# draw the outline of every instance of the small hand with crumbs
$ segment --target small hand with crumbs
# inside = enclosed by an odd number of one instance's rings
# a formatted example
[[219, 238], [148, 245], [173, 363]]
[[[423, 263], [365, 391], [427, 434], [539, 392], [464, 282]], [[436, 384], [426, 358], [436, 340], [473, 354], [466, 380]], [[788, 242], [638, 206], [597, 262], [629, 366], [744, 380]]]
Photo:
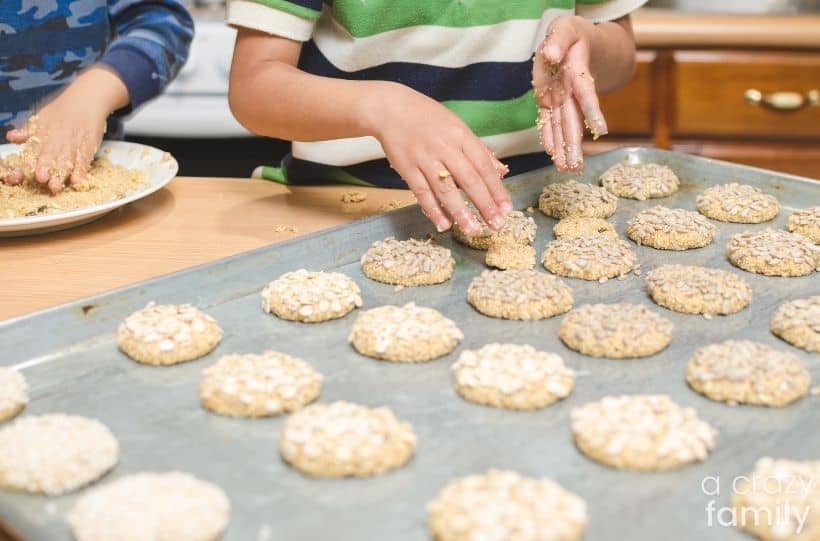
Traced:
[[499, 231], [504, 225], [506, 216], [513, 209], [510, 197], [501, 180], [508, 170], [462, 120], [436, 101], [402, 85], [390, 85], [383, 94], [389, 97], [372, 109], [377, 118], [375, 133], [383, 148], [391, 166], [406, 182], [418, 200], [425, 214], [441, 232], [449, 229], [455, 220], [468, 237], [480, 234], [482, 228], [466, 205], [459, 189], [463, 190], [490, 227]]
[[533, 85], [538, 107], [538, 127], [544, 149], [552, 158], [557, 169], [562, 171], [583, 169], [582, 139], [585, 123], [595, 138], [608, 133], [606, 122], [600, 108], [594, 80], [590, 71], [591, 34], [595, 25], [583, 18], [575, 16], [562, 16], [552, 21], [546, 38], [535, 54], [533, 70]]
[[68, 86], [50, 99], [32, 116], [23, 128], [11, 130], [5, 135], [10, 142], [25, 145], [21, 157], [21, 163], [5, 178], [8, 184], [20, 183], [24, 178], [33, 178], [45, 185], [54, 193], [61, 191], [67, 183], [77, 184], [84, 179], [103, 137], [107, 118], [115, 110], [128, 103], [127, 90], [121, 80], [113, 73], [104, 68], [92, 67], [81, 74]]

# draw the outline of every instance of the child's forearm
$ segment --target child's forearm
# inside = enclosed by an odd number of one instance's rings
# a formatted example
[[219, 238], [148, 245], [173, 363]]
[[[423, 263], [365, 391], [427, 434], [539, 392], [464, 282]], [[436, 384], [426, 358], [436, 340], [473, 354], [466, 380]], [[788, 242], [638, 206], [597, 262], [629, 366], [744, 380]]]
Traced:
[[230, 94], [230, 105], [235, 116], [246, 128], [257, 134], [295, 141], [312, 141], [354, 137], [376, 134], [371, 111], [378, 109], [379, 105], [391, 91], [398, 91], [398, 85], [377, 81], [352, 81], [322, 77], [306, 73], [291, 65], [277, 61], [258, 64], [258, 68], [240, 79], [233, 78]]
[[626, 83], [632, 78], [635, 68], [635, 44], [630, 17], [626, 16], [615, 21], [598, 24], [592, 27], [590, 39], [591, 46], [590, 55], [590, 66], [598, 91], [603, 92], [610, 91]]

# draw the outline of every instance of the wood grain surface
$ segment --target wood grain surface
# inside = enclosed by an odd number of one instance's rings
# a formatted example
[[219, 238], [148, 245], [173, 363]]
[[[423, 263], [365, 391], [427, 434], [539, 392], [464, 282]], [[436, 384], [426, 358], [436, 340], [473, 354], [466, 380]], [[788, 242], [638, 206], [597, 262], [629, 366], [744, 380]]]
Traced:
[[[176, 178], [166, 189], [114, 212], [93, 223], [70, 230], [38, 236], [0, 239], [0, 252], [4, 261], [0, 265], [0, 283], [4, 284], [0, 305], [0, 319], [16, 316], [155, 277], [326, 228], [379, 212], [382, 206], [392, 201], [415, 202], [410, 191], [340, 186], [290, 188], [262, 180]], [[355, 204], [342, 204], [341, 195], [354, 189], [367, 193], [366, 201]], [[299, 232], [277, 231], [277, 226], [296, 226]]]

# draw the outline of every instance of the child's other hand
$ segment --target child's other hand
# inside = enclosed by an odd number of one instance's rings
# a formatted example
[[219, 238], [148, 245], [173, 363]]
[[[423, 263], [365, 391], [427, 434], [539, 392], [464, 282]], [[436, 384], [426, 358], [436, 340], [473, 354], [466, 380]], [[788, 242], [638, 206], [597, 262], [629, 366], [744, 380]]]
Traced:
[[391, 165], [408, 184], [428, 217], [439, 231], [447, 231], [456, 221], [467, 235], [479, 235], [481, 227], [466, 206], [459, 188], [463, 190], [489, 226], [496, 230], [503, 227], [506, 215], [513, 209], [510, 197], [501, 180], [507, 169], [461, 119], [437, 102], [402, 85], [387, 83], [378, 95], [383, 96], [372, 109], [372, 131], [379, 140]]
[[31, 117], [25, 127], [8, 131], [6, 137], [11, 143], [26, 144], [22, 154], [24, 170], [16, 170], [11, 175], [12, 183], [26, 177], [34, 177], [39, 182], [47, 185], [54, 194], [61, 191], [67, 183], [78, 183], [84, 178], [104, 135], [106, 120], [110, 113], [128, 101], [127, 89], [117, 76], [106, 69], [92, 67], [79, 76], [67, 87], [51, 99]]
[[545, 150], [551, 156], [558, 171], [583, 169], [583, 155], [581, 146], [585, 122], [595, 138], [607, 133], [607, 126], [600, 108], [594, 80], [590, 71], [591, 34], [595, 25], [583, 18], [575, 16], [562, 16], [552, 21], [546, 38], [535, 54], [533, 73], [533, 85], [539, 109], [538, 125]]

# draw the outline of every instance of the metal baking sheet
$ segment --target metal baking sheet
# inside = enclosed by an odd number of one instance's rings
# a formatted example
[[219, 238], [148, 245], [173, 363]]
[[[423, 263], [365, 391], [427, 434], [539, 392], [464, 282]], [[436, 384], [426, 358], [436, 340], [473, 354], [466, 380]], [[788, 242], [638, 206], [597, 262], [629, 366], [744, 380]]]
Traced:
[[[226, 541], [284, 540], [427, 540], [425, 504], [452, 478], [496, 468], [510, 468], [532, 476], [548, 476], [585, 498], [590, 510], [586, 540], [643, 540], [746, 539], [740, 532], [718, 525], [718, 517], [726, 522], [732, 479], [749, 472], [759, 456], [820, 459], [820, 398], [808, 397], [787, 408], [731, 407], [708, 400], [689, 390], [684, 380], [684, 366], [695, 346], [731, 338], [749, 338], [796, 352], [810, 367], [816, 384], [820, 382], [820, 359], [777, 340], [768, 330], [769, 317], [781, 302], [820, 293], [819, 277], [769, 278], [732, 268], [723, 254], [730, 235], [748, 229], [783, 226], [791, 209], [820, 204], [820, 184], [807, 179], [655, 149], [625, 148], [588, 158], [584, 179], [593, 183], [606, 168], [626, 157], [669, 164], [684, 181], [680, 191], [668, 199], [640, 202], [622, 199], [613, 220], [620, 235], [635, 211], [657, 204], [695, 209], [695, 195], [708, 185], [733, 181], [755, 185], [777, 196], [784, 208], [774, 222], [762, 225], [717, 224], [716, 242], [703, 249], [673, 252], [635, 246], [645, 272], [662, 263], [700, 264], [735, 271], [749, 281], [755, 293], [751, 306], [735, 315], [711, 319], [675, 313], [653, 305], [645, 292], [643, 276], [601, 284], [568, 278], [577, 303], [631, 301], [651, 306], [673, 320], [677, 327], [671, 346], [647, 359], [618, 361], [584, 357], [565, 348], [556, 336], [561, 317], [535, 322], [504, 321], [481, 316], [465, 302], [467, 283], [484, 269], [483, 254], [454, 243], [448, 234], [438, 240], [453, 251], [458, 264], [453, 279], [441, 285], [400, 290], [364, 278], [357, 260], [371, 242], [390, 235], [423, 237], [432, 229], [416, 208], [407, 208], [17, 319], [0, 322], [1, 365], [21, 367], [31, 386], [31, 402], [25, 413], [69, 412], [99, 419], [112, 429], [121, 443], [121, 461], [103, 482], [137, 471], [183, 470], [222, 486], [231, 498], [232, 515]], [[200, 407], [197, 392], [201, 370], [227, 352], [258, 352], [270, 347], [307, 359], [326, 376], [320, 401], [345, 399], [372, 406], [387, 405], [414, 426], [419, 438], [418, 452], [408, 466], [382, 476], [360, 480], [319, 480], [305, 477], [281, 463], [276, 444], [283, 419], [241, 420], [208, 414]], [[466, 336], [456, 353], [430, 363], [403, 365], [375, 361], [356, 354], [345, 340], [356, 314], [325, 324], [303, 324], [282, 321], [262, 313], [258, 294], [266, 283], [285, 271], [303, 268], [343, 271], [359, 282], [366, 308], [411, 301], [435, 308], [456, 321]], [[586, 459], [573, 446], [568, 424], [570, 409], [610, 393], [667, 393], [680, 403], [694, 408], [721, 431], [715, 449], [705, 462], [667, 473], [633, 473], [612, 470]], [[461, 400], [452, 389], [450, 367], [460, 351], [494, 341], [525, 343], [560, 354], [580, 375], [570, 398], [535, 412], [512, 412], [474, 405]], [[208, 358], [173, 367], [153, 368], [130, 361], [116, 349], [114, 329], [127, 314], [153, 300], [165, 303], [193, 303], [214, 316], [225, 330], [224, 340]], [[0, 515], [11, 528], [28, 541], [55, 541], [71, 539], [63, 518], [78, 494], [52, 498], [0, 492]], [[566, 178], [551, 168], [508, 180], [517, 208], [534, 205], [544, 183]], [[536, 212], [538, 253], [551, 238], [554, 221]]]

